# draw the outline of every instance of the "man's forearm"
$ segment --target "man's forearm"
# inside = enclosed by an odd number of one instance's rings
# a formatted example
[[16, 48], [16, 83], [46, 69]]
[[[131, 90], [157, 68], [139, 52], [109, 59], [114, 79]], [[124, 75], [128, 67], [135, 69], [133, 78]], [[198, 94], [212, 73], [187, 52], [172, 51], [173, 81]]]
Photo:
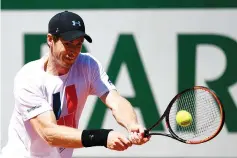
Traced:
[[44, 129], [43, 135], [44, 139], [48, 142], [48, 144], [52, 146], [56, 146], [68, 148], [79, 148], [83, 147], [81, 139], [82, 131], [81, 131], [77, 129], [72, 128], [64, 126], [54, 125], [56, 126]]
[[59, 126], [57, 125], [53, 128], [48, 128], [44, 130], [44, 135], [45, 135], [44, 139], [48, 142], [48, 144], [52, 146], [56, 146], [68, 148], [77, 148], [86, 147], [99, 146], [103, 146], [107, 147], [107, 139], [108, 135], [112, 129], [102, 129], [86, 130], [80, 131], [80, 130], [64, 126]]
[[137, 119], [136, 113], [135, 112], [132, 106], [125, 98], [121, 97], [119, 100], [118, 104], [115, 106], [114, 107], [112, 110], [113, 115], [118, 123], [128, 129], [130, 125], [138, 122]]

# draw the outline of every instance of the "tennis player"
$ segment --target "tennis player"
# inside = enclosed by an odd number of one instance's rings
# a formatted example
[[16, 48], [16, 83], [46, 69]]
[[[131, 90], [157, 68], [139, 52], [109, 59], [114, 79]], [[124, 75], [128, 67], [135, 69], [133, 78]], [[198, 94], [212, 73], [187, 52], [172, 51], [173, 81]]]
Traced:
[[[102, 66], [98, 60], [90, 54], [80, 53], [84, 39], [91, 43], [92, 41], [91, 37], [85, 33], [85, 26], [82, 18], [78, 15], [72, 12], [65, 11], [57, 14], [50, 19], [48, 26], [47, 43], [49, 47], [49, 53], [38, 60], [29, 63], [23, 66], [16, 76], [14, 82], [14, 88], [15, 106], [9, 127], [8, 144], [3, 148], [2, 153], [4, 158], [71, 158], [73, 153], [74, 148], [102, 146], [112, 150], [123, 151], [133, 144], [140, 145], [146, 143], [150, 139], [144, 137], [144, 127], [138, 123], [136, 115], [133, 108], [129, 102], [116, 91], [116, 87], [112, 84]], [[111, 111], [114, 117], [118, 123], [127, 129], [129, 137], [121, 133], [108, 129], [78, 129], [78, 123], [86, 101], [89, 95], [97, 95]]]

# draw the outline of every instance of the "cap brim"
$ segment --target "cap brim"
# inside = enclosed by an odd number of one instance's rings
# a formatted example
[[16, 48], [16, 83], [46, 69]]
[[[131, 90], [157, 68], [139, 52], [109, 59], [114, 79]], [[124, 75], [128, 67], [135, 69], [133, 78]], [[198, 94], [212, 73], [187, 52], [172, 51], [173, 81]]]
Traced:
[[73, 30], [75, 31], [71, 31], [60, 34], [60, 35], [63, 39], [67, 41], [71, 41], [77, 39], [81, 37], [83, 37], [90, 43], [92, 43], [92, 40], [90, 36], [83, 32], [78, 30]]

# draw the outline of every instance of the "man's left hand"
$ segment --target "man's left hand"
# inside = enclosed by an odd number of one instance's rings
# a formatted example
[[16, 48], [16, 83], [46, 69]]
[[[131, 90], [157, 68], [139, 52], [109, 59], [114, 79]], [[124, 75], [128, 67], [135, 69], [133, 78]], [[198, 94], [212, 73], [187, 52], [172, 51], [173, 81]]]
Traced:
[[132, 124], [128, 126], [129, 138], [129, 139], [133, 144], [137, 145], [141, 145], [149, 141], [150, 139], [150, 137], [144, 137], [144, 132], [145, 128], [141, 125], [136, 123], [137, 124]]

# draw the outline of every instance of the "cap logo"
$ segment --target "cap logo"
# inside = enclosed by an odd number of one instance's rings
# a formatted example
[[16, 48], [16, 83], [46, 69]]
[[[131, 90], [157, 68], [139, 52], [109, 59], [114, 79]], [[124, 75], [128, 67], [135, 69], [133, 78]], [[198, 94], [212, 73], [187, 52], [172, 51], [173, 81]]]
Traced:
[[81, 26], [80, 21], [72, 21], [72, 25], [74, 26], [79, 25], [77, 26]]

